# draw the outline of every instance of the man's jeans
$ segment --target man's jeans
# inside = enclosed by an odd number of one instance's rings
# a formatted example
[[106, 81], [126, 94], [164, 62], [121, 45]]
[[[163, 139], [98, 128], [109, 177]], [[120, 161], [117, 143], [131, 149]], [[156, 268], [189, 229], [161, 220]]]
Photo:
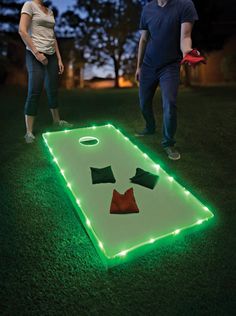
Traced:
[[37, 110], [44, 83], [45, 81], [45, 87], [48, 99], [49, 108], [58, 108], [58, 71], [59, 71], [58, 67], [58, 63], [57, 59], [56, 54], [50, 55], [45, 55], [49, 61], [47, 67], [40, 63], [30, 51], [26, 49], [26, 64], [28, 72], [28, 92], [27, 99], [25, 105], [25, 111], [24, 111], [26, 115], [34, 116], [37, 114]]
[[164, 147], [173, 146], [175, 143], [174, 137], [176, 132], [177, 126], [177, 113], [176, 102], [179, 84], [180, 78], [179, 80], [180, 67], [178, 63], [173, 63], [162, 68], [158, 70], [153, 69], [143, 64], [141, 69], [140, 78], [140, 85], [139, 89], [140, 105], [142, 113], [146, 122], [146, 129], [150, 132], [154, 132], [156, 127], [152, 104], [153, 99], [156, 89], [159, 83], [161, 91], [163, 106], [163, 135], [162, 146]]

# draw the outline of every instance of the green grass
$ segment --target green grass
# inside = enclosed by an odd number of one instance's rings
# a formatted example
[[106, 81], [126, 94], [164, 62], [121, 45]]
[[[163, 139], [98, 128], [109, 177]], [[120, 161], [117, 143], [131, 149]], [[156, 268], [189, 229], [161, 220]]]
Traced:
[[[235, 171], [236, 145], [235, 141], [236, 93], [235, 88], [199, 88], [191, 90], [180, 90], [178, 101], [179, 110], [178, 145], [183, 158], [176, 162], [168, 161], [160, 146], [161, 136], [161, 112], [159, 92], [154, 102], [158, 125], [158, 134], [143, 140], [141, 146], [155, 157], [161, 160], [163, 165], [183, 183], [187, 184], [198, 197], [209, 204], [215, 215], [209, 226], [178, 237], [140, 258], [106, 271], [91, 242], [75, 214], [73, 207], [56, 172], [42, 140], [41, 134], [52, 127], [44, 96], [43, 96], [36, 126], [37, 143], [28, 146], [23, 141], [24, 130], [23, 107], [26, 90], [15, 87], [0, 87], [1, 105], [1, 117], [0, 224], [0, 315], [171, 315], [234, 315], [236, 306], [235, 297], [236, 256], [235, 251], [235, 194], [236, 190]], [[91, 125], [97, 123], [112, 122], [123, 130], [130, 134], [143, 127], [143, 121], [139, 111], [137, 90], [105, 90], [101, 91], [60, 91], [63, 117], [79, 126]]]

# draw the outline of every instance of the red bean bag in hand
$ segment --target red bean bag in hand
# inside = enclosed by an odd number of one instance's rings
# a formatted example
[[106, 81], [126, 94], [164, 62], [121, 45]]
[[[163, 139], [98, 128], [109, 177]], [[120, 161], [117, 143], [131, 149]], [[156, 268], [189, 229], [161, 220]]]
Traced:
[[110, 213], [113, 214], [124, 214], [135, 213], [139, 213], [139, 210], [134, 197], [133, 188], [129, 188], [124, 194], [121, 194], [114, 189], [113, 191], [113, 195], [110, 208]]
[[190, 66], [194, 66], [194, 68], [197, 64], [202, 63], [206, 64], [206, 60], [205, 59], [200, 53], [197, 49], [194, 49], [191, 51], [182, 59], [181, 64], [188, 64]]

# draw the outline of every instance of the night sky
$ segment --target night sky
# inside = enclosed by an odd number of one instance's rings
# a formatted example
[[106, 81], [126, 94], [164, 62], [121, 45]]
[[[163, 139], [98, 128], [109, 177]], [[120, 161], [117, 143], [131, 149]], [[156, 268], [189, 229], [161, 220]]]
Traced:
[[62, 12], [66, 10], [68, 6], [70, 6], [75, 3], [75, 0], [52, 0], [53, 4], [58, 8], [60, 12]]
[[[113, 68], [108, 65], [106, 67], [102, 67], [98, 68], [95, 66], [86, 67], [85, 71], [85, 75], [84, 73], [86, 79], [89, 79], [94, 76], [103, 77], [105, 77], [109, 75], [113, 75]], [[52, 3], [57, 7], [60, 12], [61, 13], [65, 11], [67, 11], [65, 10], [76, 2], [76, 0], [52, 0]]]

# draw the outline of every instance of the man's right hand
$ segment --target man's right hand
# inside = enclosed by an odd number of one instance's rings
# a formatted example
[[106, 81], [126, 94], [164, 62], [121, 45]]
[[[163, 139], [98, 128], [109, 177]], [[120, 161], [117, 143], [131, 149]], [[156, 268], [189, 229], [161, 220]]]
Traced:
[[206, 64], [206, 60], [205, 57], [201, 56], [200, 52], [196, 49], [193, 49], [189, 52], [188, 52], [182, 60], [180, 64], [187, 64], [194, 67], [199, 64], [201, 63]]
[[137, 68], [136, 71], [135, 75], [135, 79], [138, 83], [140, 79], [140, 76], [141, 68]]
[[48, 64], [48, 60], [46, 56], [42, 53], [38, 52], [36, 52], [35, 55], [36, 59], [44, 65], [44, 66]]

